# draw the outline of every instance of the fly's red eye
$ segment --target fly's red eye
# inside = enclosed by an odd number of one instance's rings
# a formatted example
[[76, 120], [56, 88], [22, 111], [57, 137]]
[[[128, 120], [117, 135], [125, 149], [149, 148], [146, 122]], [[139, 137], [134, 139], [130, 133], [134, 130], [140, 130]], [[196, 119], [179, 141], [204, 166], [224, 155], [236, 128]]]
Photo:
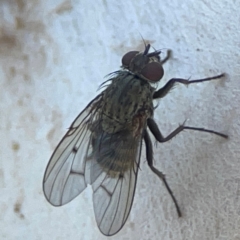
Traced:
[[131, 51], [127, 53], [122, 57], [122, 64], [124, 67], [128, 67], [130, 64], [130, 63], [135, 56], [140, 52], [137, 51]]
[[150, 81], [154, 82], [158, 81], [163, 77], [164, 73], [164, 72], [163, 68], [161, 64], [157, 62], [152, 62], [148, 64], [142, 69], [141, 74], [143, 77]]

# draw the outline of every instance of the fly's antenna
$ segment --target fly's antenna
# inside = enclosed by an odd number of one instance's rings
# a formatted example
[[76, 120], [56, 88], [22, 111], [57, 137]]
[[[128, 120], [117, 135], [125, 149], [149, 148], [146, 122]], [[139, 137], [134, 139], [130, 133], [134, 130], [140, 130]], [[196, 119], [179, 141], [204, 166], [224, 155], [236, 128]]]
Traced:
[[151, 46], [149, 43], [147, 44], [143, 37], [141, 33], [139, 31], [139, 35], [140, 35], [145, 46], [145, 49], [143, 55], [147, 55]]
[[141, 33], [139, 31], [139, 35], [140, 35], [145, 46], [146, 49], [147, 45], [147, 44], [143, 37]]

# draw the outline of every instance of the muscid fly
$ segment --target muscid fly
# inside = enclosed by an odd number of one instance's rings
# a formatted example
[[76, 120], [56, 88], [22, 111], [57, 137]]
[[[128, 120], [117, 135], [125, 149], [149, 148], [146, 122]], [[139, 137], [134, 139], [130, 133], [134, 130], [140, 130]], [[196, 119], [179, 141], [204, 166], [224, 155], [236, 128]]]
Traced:
[[122, 59], [122, 69], [109, 75], [110, 79], [103, 83], [105, 89], [94, 99], [88, 105], [76, 118], [65, 135], [56, 148], [50, 159], [45, 172], [43, 182], [43, 190], [46, 198], [53, 206], [61, 206], [68, 203], [81, 193], [87, 186], [87, 184], [91, 184], [93, 189], [93, 203], [96, 222], [101, 232], [105, 235], [110, 236], [116, 234], [124, 225], [132, 207], [140, 161], [142, 142], [144, 141], [145, 145], [147, 162], [150, 168], [164, 183], [175, 205], [178, 215], [181, 216], [181, 212], [177, 202], [163, 174], [153, 166], [153, 149], [149, 134], [150, 131], [158, 142], [166, 142], [185, 129], [212, 133], [224, 138], [228, 138], [225, 134], [202, 128], [189, 127], [182, 124], [167, 136], [163, 137], [153, 117], [154, 110], [153, 99], [164, 98], [176, 83], [189, 84], [207, 81], [222, 78], [224, 74], [212, 77], [190, 81], [186, 79], [174, 78], [168, 81], [165, 86], [158, 90], [152, 86], [162, 78], [164, 73], [162, 65], [170, 56], [161, 61], [160, 56], [160, 51], [149, 52], [150, 47], [149, 43], [145, 47], [144, 52], [132, 51], [124, 55]]

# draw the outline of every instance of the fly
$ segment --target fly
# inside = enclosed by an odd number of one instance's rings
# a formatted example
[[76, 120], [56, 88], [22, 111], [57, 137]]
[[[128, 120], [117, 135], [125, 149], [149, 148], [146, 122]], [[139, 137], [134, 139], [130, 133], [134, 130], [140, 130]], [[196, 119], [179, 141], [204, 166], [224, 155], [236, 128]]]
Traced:
[[48, 202], [55, 206], [61, 206], [68, 203], [76, 197], [91, 183], [93, 191], [93, 202], [96, 222], [101, 232], [105, 235], [110, 236], [116, 234], [124, 225], [130, 212], [133, 202], [141, 154], [142, 142], [145, 143], [147, 161], [150, 168], [164, 183], [175, 205], [179, 217], [182, 215], [178, 204], [166, 180], [165, 175], [153, 166], [153, 150], [149, 132], [153, 135], [158, 142], [166, 142], [184, 130], [193, 130], [211, 133], [227, 139], [227, 135], [211, 130], [181, 125], [164, 138], [153, 118], [154, 111], [153, 100], [165, 97], [176, 83], [188, 85], [194, 83], [209, 81], [222, 78], [224, 74], [197, 80], [190, 80], [179, 78], [174, 78], [168, 81], [165, 86], [157, 90], [153, 85], [159, 81], [164, 75], [162, 64], [168, 60], [169, 54], [164, 60], [160, 59], [160, 51], [149, 52], [150, 44], [147, 44], [143, 52], [131, 51], [124, 55], [122, 59], [122, 69], [109, 75], [109, 79], [101, 85], [106, 88], [96, 98], [92, 100], [73, 122], [69, 129], [56, 148], [52, 155], [45, 171], [43, 182], [43, 191]]

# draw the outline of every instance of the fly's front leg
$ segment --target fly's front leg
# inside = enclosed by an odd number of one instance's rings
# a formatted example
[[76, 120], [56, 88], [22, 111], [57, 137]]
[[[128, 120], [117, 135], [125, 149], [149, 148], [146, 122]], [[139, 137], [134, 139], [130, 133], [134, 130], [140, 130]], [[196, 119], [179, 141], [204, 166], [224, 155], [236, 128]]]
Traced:
[[171, 50], [167, 50], [167, 55], [163, 60], [162, 58], [161, 63], [162, 65], [168, 61], [171, 57], [172, 50], [171, 52]]
[[172, 191], [169, 186], [166, 180], [165, 175], [153, 166], [153, 153], [151, 140], [147, 131], [146, 129], [144, 132], [144, 138], [146, 149], [146, 155], [148, 164], [152, 171], [162, 180], [170, 195], [174, 203], [179, 217], [183, 216], [182, 215], [178, 204], [177, 201], [174, 196]]
[[182, 131], [187, 129], [188, 130], [193, 130], [198, 131], [211, 133], [219, 136], [224, 138], [228, 138], [228, 136], [222, 133], [217, 132], [215, 131], [203, 128], [199, 128], [186, 126], [185, 127], [184, 123], [177, 128], [168, 135], [169, 136], [163, 137], [155, 121], [151, 118], [150, 117], [147, 121], [147, 124], [150, 130], [158, 142], [164, 142], [168, 141], [178, 134]]
[[187, 85], [194, 83], [205, 82], [205, 81], [209, 81], [217, 79], [219, 79], [225, 76], [224, 74], [221, 74], [219, 75], [207, 78], [201, 79], [191, 80], [179, 78], [174, 78], [168, 81], [165, 86], [160, 89], [153, 94], [153, 99], [160, 98], [162, 98], [166, 96], [176, 83], [181, 83]]

